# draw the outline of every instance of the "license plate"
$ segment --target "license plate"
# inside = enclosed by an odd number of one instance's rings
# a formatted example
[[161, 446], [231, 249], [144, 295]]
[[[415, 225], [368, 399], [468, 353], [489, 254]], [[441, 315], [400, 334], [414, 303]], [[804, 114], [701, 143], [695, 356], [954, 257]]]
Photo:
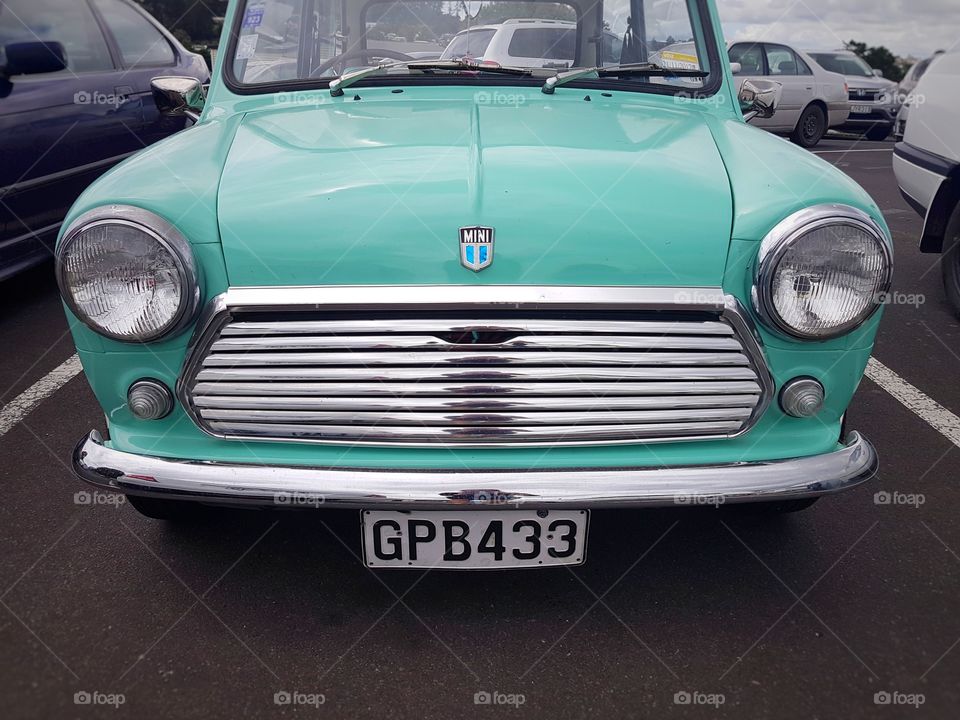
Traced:
[[425, 567], [451, 569], [486, 569], [575, 565], [584, 563], [589, 511], [464, 510], [460, 511], [362, 511], [364, 562], [371, 567]]
[[871, 114], [873, 107], [866, 105], [851, 105], [851, 113], [856, 114]]

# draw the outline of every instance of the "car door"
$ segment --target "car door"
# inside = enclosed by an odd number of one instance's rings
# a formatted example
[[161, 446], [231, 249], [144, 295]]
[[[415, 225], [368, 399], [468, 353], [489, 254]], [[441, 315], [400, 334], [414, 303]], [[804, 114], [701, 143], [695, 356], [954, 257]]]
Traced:
[[801, 74], [800, 61], [792, 49], [783, 45], [764, 43], [764, 47], [769, 79], [780, 83], [782, 87], [781, 102], [774, 117], [780, 116], [776, 125], [791, 130], [797, 126], [802, 110], [815, 98], [816, 92], [813, 74]]
[[161, 117], [152, 98], [151, 81], [156, 76], [188, 74], [183, 66], [178, 50], [150, 16], [125, 0], [91, 0], [94, 8], [107, 30], [108, 39], [111, 39], [121, 67], [118, 77], [118, 83], [128, 95], [129, 101], [135, 104], [141, 115], [141, 121], [132, 129], [144, 147], [165, 137], [185, 126], [184, 119], [165, 118]]
[[[752, 43], [745, 42], [732, 45], [728, 52], [730, 63], [740, 63], [741, 69], [735, 78], [738, 89], [747, 80], [767, 79], [768, 71], [766, 61], [766, 54], [762, 43]], [[772, 118], [754, 118], [750, 124], [771, 131], [781, 130], [785, 128], [784, 124], [781, 119], [779, 108]]]
[[121, 159], [138, 149], [141, 145], [125, 127], [139, 123], [140, 113], [117, 92], [115, 61], [101, 27], [86, 0], [3, 0], [0, 4], [0, 49], [10, 44], [41, 41], [62, 43], [66, 58], [65, 70], [34, 75], [16, 75], [0, 81], [0, 266], [0, 276], [4, 276], [51, 246], [65, 213], [87, 185]]

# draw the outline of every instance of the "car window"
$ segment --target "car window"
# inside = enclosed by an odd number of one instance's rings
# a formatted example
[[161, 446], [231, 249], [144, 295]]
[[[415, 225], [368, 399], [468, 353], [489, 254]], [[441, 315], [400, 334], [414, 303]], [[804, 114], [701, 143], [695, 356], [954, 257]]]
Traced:
[[762, 48], [760, 45], [754, 45], [745, 43], [741, 43], [731, 47], [728, 54], [731, 62], [741, 63], [741, 74], [746, 75], [764, 75], [764, 70]]
[[63, 73], [76, 73], [114, 70], [107, 44], [92, 12], [85, 2], [64, 2], [60, 0], [1, 0], [0, 5], [0, 53], [6, 44], [41, 41], [61, 43], [65, 49], [67, 68]]
[[515, 30], [511, 38], [507, 51], [510, 56], [516, 58], [537, 58], [566, 61], [571, 64], [574, 62], [576, 53], [576, 29], [559, 27], [542, 27], [538, 28], [519, 28]]
[[152, 66], [173, 65], [177, 59], [168, 41], [159, 30], [134, 8], [121, 0], [93, 0], [111, 31], [119, 47], [123, 61], [126, 66]]
[[799, 55], [795, 55], [796, 59], [798, 68], [798, 75], [813, 75], [812, 69], [810, 67]]
[[783, 46], [765, 44], [767, 62], [771, 76], [786, 76], [798, 74], [798, 66], [796, 57], [790, 49]]
[[601, 64], [619, 64], [622, 50], [622, 39], [618, 36], [611, 33], [604, 33], [603, 35]]
[[456, 35], [442, 53], [442, 59], [474, 58], [482, 57], [495, 33], [495, 29], [478, 29]]

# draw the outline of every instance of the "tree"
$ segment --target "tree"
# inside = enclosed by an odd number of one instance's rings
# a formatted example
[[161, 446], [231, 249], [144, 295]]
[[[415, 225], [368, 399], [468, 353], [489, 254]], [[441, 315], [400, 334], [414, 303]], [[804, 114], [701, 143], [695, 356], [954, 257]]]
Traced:
[[898, 57], [884, 46], [870, 47], [865, 43], [851, 40], [845, 44], [846, 49], [859, 56], [873, 68], [880, 70], [885, 78], [898, 82], [903, 79], [905, 73]]

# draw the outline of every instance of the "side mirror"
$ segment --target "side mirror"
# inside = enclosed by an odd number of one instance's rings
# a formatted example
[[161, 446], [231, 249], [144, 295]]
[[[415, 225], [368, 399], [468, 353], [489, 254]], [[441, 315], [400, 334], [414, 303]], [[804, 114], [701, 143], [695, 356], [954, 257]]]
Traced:
[[6, 64], [0, 68], [0, 77], [7, 78], [16, 75], [25, 75], [57, 72], [66, 69], [66, 55], [63, 45], [58, 42], [37, 42], [12, 43], [3, 47], [6, 58]]
[[879, 69], [872, 69], [872, 72], [874, 76], [879, 78], [883, 78], [883, 72]]
[[783, 86], [778, 82], [762, 80], [748, 80], [743, 81], [738, 96], [744, 112], [744, 118], [747, 123], [758, 117], [766, 119], [773, 116], [780, 101]]
[[739, 75], [742, 71], [742, 64], [738, 62], [730, 62], [731, 70], [733, 75]]
[[205, 104], [205, 93], [201, 84], [197, 79], [190, 77], [156, 77], [150, 83], [155, 104], [162, 115], [168, 117], [186, 117], [196, 122], [199, 118]]

